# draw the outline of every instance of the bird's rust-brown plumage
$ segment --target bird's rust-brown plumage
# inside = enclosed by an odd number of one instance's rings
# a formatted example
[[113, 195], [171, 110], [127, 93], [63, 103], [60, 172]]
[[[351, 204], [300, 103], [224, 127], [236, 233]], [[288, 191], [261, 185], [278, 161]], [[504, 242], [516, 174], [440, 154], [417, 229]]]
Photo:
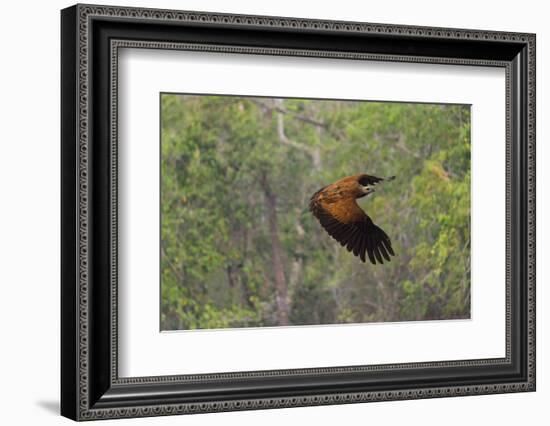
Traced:
[[357, 204], [356, 199], [374, 192], [373, 186], [380, 182], [393, 179], [393, 177], [385, 179], [363, 174], [345, 177], [317, 191], [311, 198], [309, 207], [327, 233], [365, 263], [367, 255], [371, 263], [384, 263], [383, 259], [390, 261], [390, 257], [395, 255], [389, 238], [383, 230], [373, 223], [371, 219]]

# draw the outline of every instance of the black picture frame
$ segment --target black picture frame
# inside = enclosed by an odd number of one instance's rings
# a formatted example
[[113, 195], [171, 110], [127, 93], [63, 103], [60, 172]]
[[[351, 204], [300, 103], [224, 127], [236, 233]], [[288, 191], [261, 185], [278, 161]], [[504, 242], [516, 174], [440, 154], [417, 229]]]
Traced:
[[[237, 15], [78, 4], [61, 11], [61, 113], [62, 270], [61, 291], [61, 414], [75, 420], [82, 420], [255, 409], [529, 391], [535, 391], [535, 34], [518, 33]], [[116, 103], [116, 51], [121, 46], [173, 49], [194, 46], [200, 50], [339, 58], [492, 66], [506, 68], [507, 145], [506, 184], [506, 260], [507, 338], [505, 358], [368, 366], [357, 366], [180, 376], [119, 378], [117, 367], [117, 224]]]

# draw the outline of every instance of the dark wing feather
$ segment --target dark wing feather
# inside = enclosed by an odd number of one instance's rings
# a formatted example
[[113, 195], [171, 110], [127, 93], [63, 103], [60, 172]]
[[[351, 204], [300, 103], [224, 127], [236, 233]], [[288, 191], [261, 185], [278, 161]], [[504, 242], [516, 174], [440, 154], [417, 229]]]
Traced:
[[310, 204], [310, 210], [319, 221], [328, 234], [365, 263], [367, 255], [372, 264], [378, 263], [383, 264], [384, 260], [389, 261], [395, 254], [392, 248], [390, 239], [382, 229], [373, 223], [371, 219], [359, 208], [354, 200], [353, 201], [357, 209], [361, 210], [362, 215], [356, 215], [357, 219], [349, 223], [345, 223], [341, 221], [326, 208], [322, 204], [317, 197], [322, 190], [316, 193], [312, 198]]

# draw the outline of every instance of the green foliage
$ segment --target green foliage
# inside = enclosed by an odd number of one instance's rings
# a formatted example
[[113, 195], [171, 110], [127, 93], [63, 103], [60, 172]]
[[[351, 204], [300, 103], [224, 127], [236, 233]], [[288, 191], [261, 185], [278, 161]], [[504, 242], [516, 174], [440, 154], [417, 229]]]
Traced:
[[[289, 99], [282, 100], [217, 96], [162, 95], [161, 266], [161, 329], [184, 329], [265, 326], [281, 325], [281, 310], [287, 309], [289, 324], [311, 324], [463, 318], [470, 316], [470, 111], [468, 106]], [[384, 265], [364, 264], [329, 237], [307, 209], [309, 198], [317, 189], [340, 178], [362, 172], [383, 176], [398, 175], [396, 179], [359, 204], [391, 238], [397, 256]], [[288, 301], [288, 308], [281, 304], [281, 297]]]

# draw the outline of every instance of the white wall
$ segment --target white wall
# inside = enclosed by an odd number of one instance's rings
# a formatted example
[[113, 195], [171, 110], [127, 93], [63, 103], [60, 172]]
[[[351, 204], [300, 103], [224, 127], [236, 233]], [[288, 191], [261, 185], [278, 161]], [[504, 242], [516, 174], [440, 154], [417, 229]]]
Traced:
[[[2, 4], [0, 86], [0, 197], [0, 322], [1, 326], [0, 355], [0, 416], [3, 424], [68, 424], [68, 420], [58, 416], [59, 373], [59, 65], [59, 9], [72, 4], [61, 0], [12, 2]], [[477, 1], [466, 0], [451, 2], [416, 0], [383, 1], [321, 0], [314, 1], [280, 0], [269, 2], [246, 0], [158, 0], [106, 1], [102, 4], [122, 4], [136, 6], [390, 23], [531, 32], [537, 32], [538, 181], [538, 310], [538, 389], [536, 393], [348, 405], [149, 419], [118, 420], [130, 424], [247, 425], [296, 424], [306, 422], [329, 425], [350, 423], [426, 425], [467, 425], [490, 421], [498, 425], [533, 424], [548, 424], [550, 393], [550, 358], [549, 354], [550, 310], [549, 292], [545, 287], [549, 277], [549, 227], [545, 219], [550, 217], [550, 193], [545, 189], [550, 182], [550, 170], [544, 164], [549, 158], [548, 141], [550, 126], [545, 118], [550, 115], [548, 80], [550, 76], [550, 29], [543, 1]]]

